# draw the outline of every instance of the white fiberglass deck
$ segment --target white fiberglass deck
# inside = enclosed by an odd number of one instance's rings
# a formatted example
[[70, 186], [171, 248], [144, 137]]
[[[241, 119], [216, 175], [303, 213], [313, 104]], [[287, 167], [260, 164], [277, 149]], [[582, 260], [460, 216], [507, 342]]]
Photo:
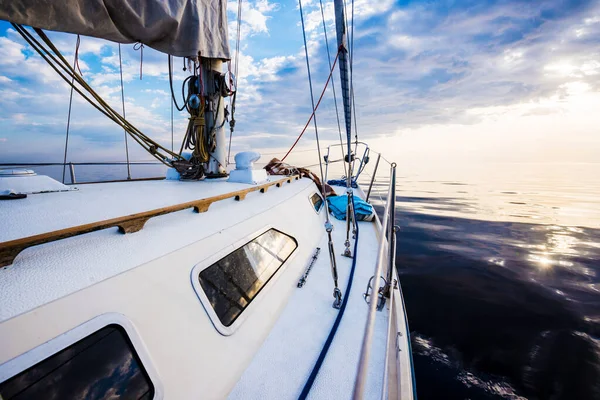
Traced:
[[[312, 269], [304, 286], [295, 290], [281, 316], [249, 366], [230, 395], [228, 399], [297, 399], [319, 355], [338, 313], [333, 307], [333, 283], [330, 266], [327, 239], [323, 228], [323, 236], [319, 245], [321, 251], [318, 259]], [[334, 339], [308, 397], [315, 399], [347, 399], [352, 397], [357, 366], [369, 307], [362, 297], [368, 282], [373, 273], [378, 245], [374, 222], [359, 222], [358, 256], [351, 290], [349, 295], [346, 291], [352, 260], [342, 256], [346, 228], [345, 221], [332, 220], [335, 229], [333, 233], [339, 276], [339, 284], [344, 296], [350, 295], [346, 309]], [[374, 338], [365, 398], [381, 398], [385, 360], [386, 332], [388, 321], [388, 311], [377, 312]]]
[[[214, 202], [206, 213], [198, 214], [189, 209], [149, 219], [142, 231], [125, 235], [118, 233], [115, 227], [29, 248], [20, 253], [11, 266], [0, 268], [0, 322], [172, 252], [266, 211], [283, 202], [303, 188], [315, 185], [308, 178], [293, 183], [271, 188], [264, 194], [257, 192], [249, 193], [243, 202], [237, 202], [232, 198]], [[77, 185], [78, 191], [32, 194], [24, 199], [4, 201], [0, 204], [0, 243], [43, 233], [210, 197], [249, 188], [248, 184], [232, 183], [222, 180], [207, 180], [200, 182], [184, 182], [168, 180]], [[272, 180], [283, 178], [275, 175]]]
[[[203, 199], [249, 188], [248, 184], [227, 182], [225, 178], [216, 180], [192, 181], [161, 180], [87, 184], [75, 185], [76, 191], [33, 194], [24, 199], [16, 201], [3, 201], [0, 210], [0, 219], [4, 228], [0, 232], [0, 242], [8, 241], [34, 235], [84, 224], [174, 205], [189, 201]], [[269, 181], [275, 181], [284, 177], [272, 176]]]
[[[309, 198], [318, 191], [312, 180], [302, 179], [262, 193], [255, 191], [239, 202], [231, 198], [213, 203], [207, 212], [198, 214], [189, 209], [149, 219], [142, 231], [124, 235], [111, 228], [29, 248], [20, 254], [12, 265], [0, 269], [0, 340], [12, 344], [0, 349], [0, 370], [8, 361], [33, 352], [44, 344], [100, 317], [116, 315], [132, 326], [137, 351], [144, 356], [144, 364], [155, 371], [154, 382], [163, 394], [155, 399], [203, 398], [216, 399], [298, 399], [338, 314], [332, 307], [333, 284], [329, 260], [324, 210], [316, 213]], [[81, 185], [79, 191], [30, 195], [26, 199], [3, 202], [0, 208], [0, 221], [8, 228], [0, 231], [0, 242], [218, 195], [249, 187], [222, 181], [196, 182], [148, 181]], [[227, 336], [218, 332], [193, 288], [196, 267], [206, 268], [268, 228], [278, 229], [298, 240], [296, 251], [244, 312], [246, 318], [236, 331]], [[317, 399], [351, 398], [368, 310], [363, 295], [374, 268], [378, 246], [377, 222], [360, 222], [356, 267], [351, 292], [347, 288], [352, 260], [342, 256], [346, 222], [332, 219], [340, 288], [348, 303], [336, 335], [308, 396]], [[365, 398], [380, 398], [383, 385], [389, 311], [377, 312]], [[295, 287], [317, 246], [322, 249], [302, 289]], [[402, 373], [410, 374], [409, 366]]]

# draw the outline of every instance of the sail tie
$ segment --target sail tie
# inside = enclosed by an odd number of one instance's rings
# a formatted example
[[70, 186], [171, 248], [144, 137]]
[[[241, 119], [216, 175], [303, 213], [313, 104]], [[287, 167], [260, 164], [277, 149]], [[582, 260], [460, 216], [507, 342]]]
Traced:
[[79, 65], [79, 55], [80, 39], [80, 35], [77, 35], [75, 51], [74, 59], [75, 61], [75, 65], [77, 69], [79, 72], [79, 74], [83, 76], [83, 74]]
[[142, 76], [143, 60], [143, 50], [145, 46], [144, 45], [142, 42], [138, 42], [134, 44], [133, 49], [136, 51], [140, 50], [140, 80], [142, 80]]

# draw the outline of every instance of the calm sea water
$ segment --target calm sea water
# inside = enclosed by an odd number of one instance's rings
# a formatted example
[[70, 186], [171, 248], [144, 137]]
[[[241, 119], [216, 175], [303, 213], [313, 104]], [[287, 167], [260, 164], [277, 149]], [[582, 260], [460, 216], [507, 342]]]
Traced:
[[[600, 399], [600, 164], [488, 164], [477, 166], [448, 166], [436, 169], [415, 169], [405, 166], [398, 168], [397, 223], [401, 228], [398, 238], [397, 262], [411, 330], [418, 395], [420, 399]], [[378, 188], [381, 194], [384, 187], [382, 183]]]

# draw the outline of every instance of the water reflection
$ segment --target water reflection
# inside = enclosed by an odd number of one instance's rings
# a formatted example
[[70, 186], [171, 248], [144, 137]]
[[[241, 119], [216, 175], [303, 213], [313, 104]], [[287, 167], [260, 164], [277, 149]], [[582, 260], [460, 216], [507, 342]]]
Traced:
[[[397, 259], [413, 338], [418, 392], [420, 399], [480, 398], [499, 399], [529, 398], [578, 399], [600, 399], [600, 183], [590, 184], [588, 174], [572, 172], [569, 180], [559, 181], [515, 175], [511, 179], [466, 179], [464, 184], [454, 179], [431, 180], [403, 177], [398, 184], [399, 190], [396, 195], [398, 222], [400, 228]], [[385, 194], [386, 183], [376, 186], [375, 201]]]

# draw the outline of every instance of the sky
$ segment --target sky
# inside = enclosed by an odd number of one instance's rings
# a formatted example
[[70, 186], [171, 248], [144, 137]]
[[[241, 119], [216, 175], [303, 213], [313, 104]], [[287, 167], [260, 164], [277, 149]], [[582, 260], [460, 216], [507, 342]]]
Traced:
[[[440, 165], [447, 163], [516, 162], [598, 162], [600, 146], [600, 1], [528, 0], [426, 1], [354, 0], [354, 19], [348, 15], [349, 23], [354, 26], [353, 69], [358, 137], [390, 159]], [[232, 151], [260, 150], [266, 158], [284, 155], [302, 129], [311, 112], [310, 97], [298, 3], [291, 1], [247, 0], [242, 3], [242, 13], [236, 129], [233, 136]], [[0, 162], [63, 162], [69, 95], [69, 87], [33, 52], [7, 22], [0, 21]], [[140, 53], [129, 44], [122, 46], [126, 117], [138, 128], [162, 144], [171, 147], [171, 113], [166, 55], [145, 47], [140, 81]], [[75, 94], [67, 159], [74, 161], [125, 161], [124, 132]], [[121, 110], [121, 92], [117, 43], [82, 36], [78, 60], [84, 79], [116, 109]], [[315, 98], [323, 90], [329, 68], [319, 0], [304, 0], [303, 7]], [[329, 88], [316, 115], [322, 146], [340, 141], [332, 93]], [[48, 33], [69, 61], [73, 59], [76, 36], [60, 33]], [[330, 50], [336, 49], [333, 1], [325, 0], [323, 5]], [[315, 133], [312, 125], [300, 142], [293, 162], [315, 147]], [[186, 113], [176, 113], [174, 120], [174, 140], [177, 150], [187, 124]], [[234, 55], [237, 1], [228, 2], [230, 45]], [[151, 159], [130, 140], [131, 160]], [[175, 59], [175, 91], [184, 77], [181, 59]], [[337, 69], [333, 76], [339, 97], [339, 75]], [[352, 9], [352, 2], [347, 0], [348, 14]]]

